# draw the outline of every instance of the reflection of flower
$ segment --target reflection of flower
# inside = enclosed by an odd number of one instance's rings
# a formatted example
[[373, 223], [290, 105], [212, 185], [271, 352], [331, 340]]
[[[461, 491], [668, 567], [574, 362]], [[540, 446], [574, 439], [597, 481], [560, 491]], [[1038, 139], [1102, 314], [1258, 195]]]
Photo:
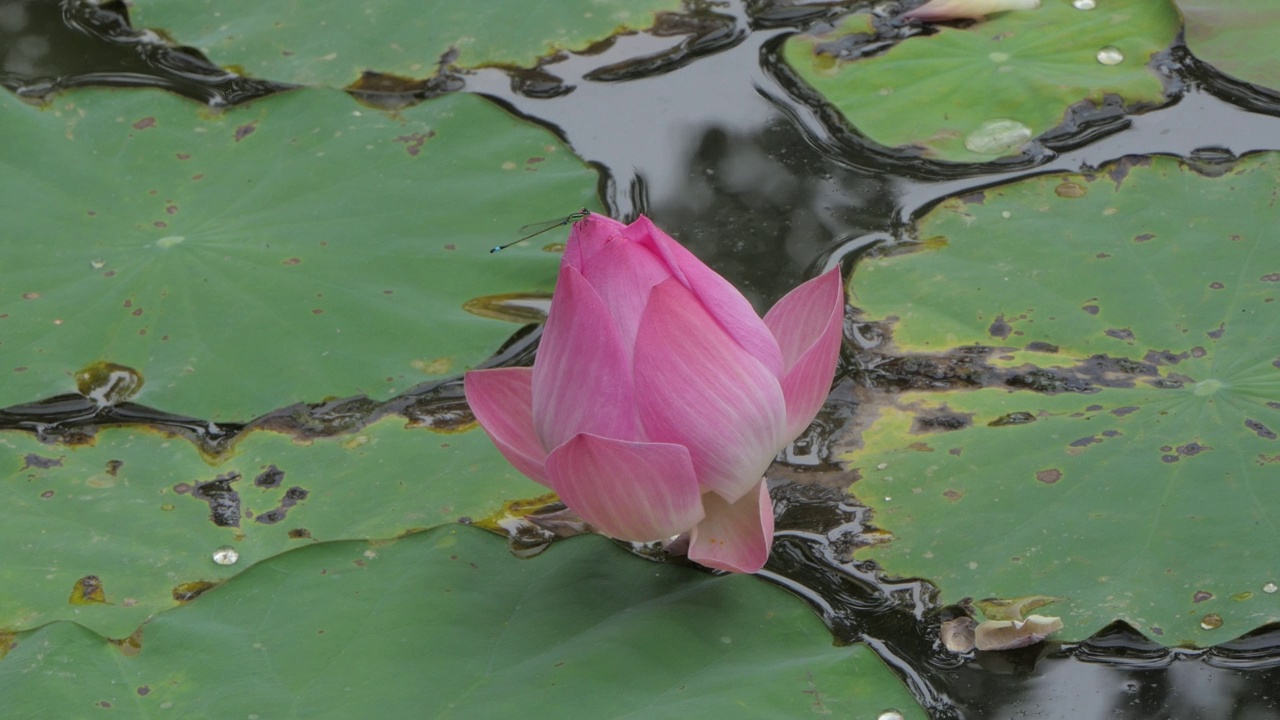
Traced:
[[477, 418], [504, 456], [520, 471], [557, 492], [564, 502], [604, 534], [630, 541], [656, 541], [691, 530], [689, 557], [705, 565], [737, 572], [756, 572], [767, 560], [773, 532], [772, 508], [762, 476], [774, 456], [809, 425], [829, 392], [841, 340], [844, 299], [838, 268], [795, 288], [761, 319], [738, 291], [644, 217], [629, 225], [592, 213], [575, 224], [567, 244], [547, 323], [533, 367], [472, 371], [465, 378], [466, 395]]
[[931, 1], [904, 14], [903, 18], [911, 20], [934, 21], [942, 21], [962, 19], [982, 19], [987, 15], [1005, 11], [1033, 9], [1039, 6], [1039, 0], [929, 0]]

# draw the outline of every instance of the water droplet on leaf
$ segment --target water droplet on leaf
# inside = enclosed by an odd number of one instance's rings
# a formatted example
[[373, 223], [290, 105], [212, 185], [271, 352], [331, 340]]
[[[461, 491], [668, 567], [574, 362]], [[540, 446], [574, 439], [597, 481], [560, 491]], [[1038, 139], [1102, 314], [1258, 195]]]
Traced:
[[1219, 614], [1209, 614], [1204, 617], [1200, 623], [1200, 627], [1204, 630], [1212, 630], [1222, 626], [1223, 620]]
[[877, 717], [877, 720], [904, 720], [904, 717], [902, 713], [896, 710], [886, 710]]
[[222, 546], [215, 550], [212, 555], [213, 561], [220, 565], [231, 565], [236, 563], [239, 558], [239, 554], [236, 549], [230, 546]]
[[1116, 65], [1124, 61], [1124, 54], [1117, 48], [1113, 46], [1108, 46], [1099, 50], [1096, 57], [1099, 63], [1106, 65]]
[[1268, 582], [1262, 587], [1263, 591], [1270, 594], [1275, 593], [1280, 590], [1280, 586], [1273, 582]]
[[1096, 4], [1095, 0], [1073, 0], [1072, 4], [1074, 8], [1081, 10], [1091, 10], [1096, 8]]

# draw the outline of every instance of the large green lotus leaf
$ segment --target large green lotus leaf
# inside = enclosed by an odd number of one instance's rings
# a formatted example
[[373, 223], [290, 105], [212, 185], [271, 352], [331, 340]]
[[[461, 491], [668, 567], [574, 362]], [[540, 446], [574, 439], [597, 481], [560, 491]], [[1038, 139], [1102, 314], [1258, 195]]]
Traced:
[[531, 243], [492, 256], [486, 251], [524, 224], [594, 204], [595, 174], [545, 130], [521, 122], [476, 96], [452, 95], [389, 115], [362, 107], [339, 91], [299, 90], [217, 113], [162, 91], [93, 90], [67, 93], [42, 110], [0, 93], [7, 140], [0, 149], [0, 191], [11, 209], [0, 245], [0, 406], [72, 390], [71, 374], [100, 359], [136, 368], [147, 381], [136, 401], [181, 414], [240, 421], [295, 402], [356, 394], [387, 396], [433, 377], [455, 373], [493, 354], [513, 327], [469, 314], [462, 304], [480, 295], [551, 290], [558, 258]]
[[1238, 79], [1280, 91], [1280, 50], [1275, 43], [1276, 29], [1280, 22], [1280, 7], [1272, 0], [1174, 0], [1184, 19], [1186, 44], [1197, 57]]
[[[360, 542], [323, 544], [274, 558], [183, 608], [162, 614], [142, 628], [139, 651], [127, 653], [73, 623], [58, 623], [18, 636], [0, 666], [0, 687], [9, 717], [81, 717], [106, 706], [135, 718], [174, 717], [350, 718], [376, 707], [378, 717], [488, 718], [525, 716], [604, 718], [734, 717], [773, 718], [816, 714], [869, 719], [895, 708], [908, 718], [926, 717], [898, 679], [864, 646], [834, 647], [824, 626], [803, 603], [779, 589], [746, 576], [714, 577], [679, 567], [644, 564], [597, 537], [570, 540], [531, 561], [512, 558], [501, 539], [472, 528], [443, 528], [378, 547]], [[75, 683], [49, 682], [72, 675]]]
[[[1165, 101], [1160, 79], [1145, 66], [1152, 54], [1168, 47], [1179, 29], [1177, 14], [1165, 0], [1109, 0], [1088, 11], [1076, 10], [1067, 0], [1048, 0], [1036, 10], [1003, 13], [964, 29], [940, 27], [935, 34], [907, 39], [887, 52], [863, 59], [839, 60], [823, 47], [849, 36], [867, 33], [867, 23], [858, 16], [826, 35], [792, 35], [784, 45], [784, 58], [793, 69], [862, 134], [885, 147], [918, 147], [927, 158], [959, 162], [980, 162], [1019, 152], [1024, 143], [1062, 123], [1068, 107], [1085, 100], [1101, 102], [1106, 94], [1119, 95], [1127, 105], [1157, 104]], [[1104, 48], [1116, 49], [1124, 59], [1113, 66], [1099, 62], [1098, 53]]]
[[[864, 261], [853, 274], [854, 303], [892, 324], [894, 343], [910, 353], [976, 345], [991, 346], [990, 372], [1020, 381], [974, 391], [922, 392], [885, 397], [881, 414], [846, 460], [863, 476], [852, 490], [874, 509], [874, 521], [895, 539], [865, 552], [893, 575], [925, 577], [939, 584], [945, 600], [1042, 594], [1066, 598], [1057, 606], [1072, 637], [1085, 637], [1113, 619], [1124, 619], [1168, 644], [1214, 644], [1280, 618], [1280, 597], [1268, 583], [1280, 581], [1280, 527], [1272, 519], [1280, 505], [1280, 305], [1280, 243], [1274, 225], [1275, 188], [1280, 184], [1280, 155], [1249, 156], [1218, 177], [1203, 176], [1171, 157], [1116, 164], [1095, 175], [1044, 175], [943, 204], [922, 218], [917, 248]], [[1082, 383], [1093, 391], [1045, 394], [1009, 387], [1018, 384], [1052, 390]]]
[[[199, 590], [189, 583], [218, 583], [273, 555], [314, 542], [390, 537], [500, 510], [505, 500], [539, 494], [541, 489], [511, 469], [480, 430], [444, 435], [421, 429], [404, 429], [402, 419], [388, 419], [355, 433], [301, 445], [286, 435], [255, 431], [240, 441], [231, 458], [210, 466], [188, 441], [134, 430], [102, 430], [94, 446], [46, 446], [23, 433], [0, 434], [0, 503], [6, 510], [1, 532], [9, 557], [0, 568], [0, 630], [23, 630], [58, 619], [73, 619], [110, 637], [126, 636], [151, 614], [178, 605], [175, 595]], [[85, 576], [97, 576], [106, 602], [70, 603], [70, 597]], [[240, 556], [235, 565], [217, 565], [212, 558], [216, 548], [233, 547]]]
[[321, 0], [304, 4], [283, 0], [142, 0], [130, 8], [136, 25], [161, 29], [184, 44], [197, 47], [218, 64], [233, 66], [249, 76], [306, 85], [348, 86], [368, 70], [414, 78], [432, 75], [442, 56], [453, 48], [458, 51], [457, 64], [469, 67], [502, 64], [530, 67], [540, 58], [562, 50], [582, 50], [619, 32], [649, 28], [658, 12], [681, 10], [680, 0], [561, 0], [532, 7], [523, 2], [469, 2], [465, 0], [367, 0], [358, 4], [341, 0]]

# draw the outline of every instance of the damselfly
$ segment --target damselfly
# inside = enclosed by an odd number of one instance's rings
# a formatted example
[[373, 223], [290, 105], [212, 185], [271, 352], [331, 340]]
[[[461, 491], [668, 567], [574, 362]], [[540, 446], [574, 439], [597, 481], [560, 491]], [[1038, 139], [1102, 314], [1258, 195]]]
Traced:
[[556, 228], [571, 224], [592, 214], [588, 209], [583, 208], [578, 211], [570, 214], [564, 218], [529, 224], [521, 227], [518, 232], [520, 237], [508, 243], [492, 248], [489, 253], [495, 253]]

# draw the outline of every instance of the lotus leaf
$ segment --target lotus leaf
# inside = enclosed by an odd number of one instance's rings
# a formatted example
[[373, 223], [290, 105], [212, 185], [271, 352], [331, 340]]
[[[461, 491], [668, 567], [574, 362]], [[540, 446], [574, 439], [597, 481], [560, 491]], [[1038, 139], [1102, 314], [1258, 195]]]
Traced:
[[963, 381], [985, 387], [883, 395], [878, 418], [846, 460], [862, 477], [852, 487], [894, 539], [864, 552], [893, 575], [927, 577], [941, 588], [943, 599], [1050, 595], [1061, 598], [1051, 610], [1065, 622], [1064, 636], [1081, 638], [1120, 618], [1166, 644], [1208, 645], [1224, 641], [1280, 618], [1276, 569], [1280, 564], [1280, 528], [1273, 519], [1280, 502], [1280, 308], [1280, 248], [1274, 224], [1275, 189], [1280, 183], [1280, 154], [1257, 154], [1229, 166], [1194, 166], [1173, 158], [1127, 159], [1088, 174], [1049, 174], [947, 201], [918, 221], [920, 243], [862, 262], [853, 274], [854, 303], [887, 324], [898, 351], [964, 366]]
[[[1049, 0], [1036, 10], [1003, 13], [966, 28], [940, 27], [935, 34], [910, 37], [882, 54], [846, 61], [838, 55], [842, 39], [867, 32], [865, 21], [849, 21], [827, 34], [791, 36], [784, 46], [785, 61], [860, 133], [881, 146], [918, 149], [925, 157], [953, 162], [981, 162], [1019, 153], [1025, 143], [1062, 123], [1070, 106], [1087, 100], [1099, 105], [1107, 95], [1117, 95], [1130, 107], [1153, 106], [1166, 101], [1159, 78], [1146, 65], [1153, 54], [1169, 47], [1178, 30], [1177, 14], [1167, 2], [1146, 0], [1109, 0], [1088, 11], [1077, 10], [1066, 0]], [[1115, 50], [1115, 64], [1099, 62], [1099, 51]]]
[[469, 299], [503, 293], [550, 292], [559, 257], [530, 242], [494, 256], [486, 252], [525, 224], [595, 204], [596, 174], [545, 130], [520, 121], [476, 96], [452, 95], [390, 114], [362, 107], [341, 91], [297, 90], [217, 113], [161, 91], [90, 90], [67, 93], [41, 109], [0, 93], [8, 140], [0, 149], [0, 192], [17, 212], [6, 216], [8, 237], [24, 241], [0, 243], [0, 407], [73, 390], [70, 376], [93, 362], [108, 361], [138, 369], [145, 382], [135, 401], [164, 410], [222, 421], [244, 420], [291, 403], [358, 394], [384, 398], [432, 378], [455, 374], [493, 354], [514, 327], [463, 310]]
[[[647, 565], [597, 537], [570, 540], [529, 561], [512, 558], [499, 538], [466, 527], [442, 528], [381, 545], [358, 542], [329, 543], [295, 551], [263, 563], [188, 605], [159, 615], [118, 646], [71, 622], [58, 622], [16, 637], [0, 666], [0, 690], [10, 716], [81, 717], [106, 707], [136, 717], [264, 717], [349, 718], [376, 709], [384, 717], [470, 718], [523, 716], [533, 708], [546, 717], [625, 718], [716, 717], [773, 718], [817, 714], [872, 718], [891, 708], [908, 718], [926, 717], [901, 683], [865, 646], [833, 647], [826, 629], [801, 601], [746, 575], [719, 578], [673, 566]], [[75, 683], [39, 681], [71, 674]]]
[[[541, 489], [509, 467], [480, 430], [445, 434], [403, 427], [402, 419], [387, 419], [357, 432], [301, 445], [290, 436], [256, 431], [241, 439], [232, 456], [212, 465], [187, 441], [135, 430], [102, 430], [93, 446], [47, 446], [20, 432], [0, 434], [0, 502], [6, 509], [4, 531], [11, 558], [0, 570], [0, 580], [7, 589], [0, 597], [0, 631], [24, 630], [58, 619], [72, 619], [109, 637], [124, 637], [152, 614], [174, 606], [264, 560], [294, 548], [325, 541], [395, 537], [406, 532], [456, 522], [460, 517], [492, 514], [511, 498], [539, 493]], [[68, 602], [85, 577], [95, 577], [103, 602]], [[231, 565], [215, 564], [212, 553], [224, 546], [235, 549], [240, 561]]]
[[1270, 0], [1174, 0], [1184, 19], [1186, 44], [1196, 56], [1235, 78], [1280, 92], [1280, 55], [1275, 42], [1275, 30], [1280, 21], [1280, 7]]
[[329, 0], [301, 4], [279, 0], [199, 0], [143, 0], [132, 7], [135, 24], [162, 30], [184, 44], [197, 47], [217, 63], [255, 77], [296, 84], [344, 87], [356, 81], [365, 70], [417, 79], [432, 75], [444, 54], [457, 51], [456, 63], [468, 67], [503, 64], [527, 67], [559, 50], [582, 50], [617, 33], [651, 27], [658, 12], [681, 10], [679, 0], [570, 0], [533, 6], [520, 2], [468, 2], [464, 0], [370, 0], [359, 3]]

